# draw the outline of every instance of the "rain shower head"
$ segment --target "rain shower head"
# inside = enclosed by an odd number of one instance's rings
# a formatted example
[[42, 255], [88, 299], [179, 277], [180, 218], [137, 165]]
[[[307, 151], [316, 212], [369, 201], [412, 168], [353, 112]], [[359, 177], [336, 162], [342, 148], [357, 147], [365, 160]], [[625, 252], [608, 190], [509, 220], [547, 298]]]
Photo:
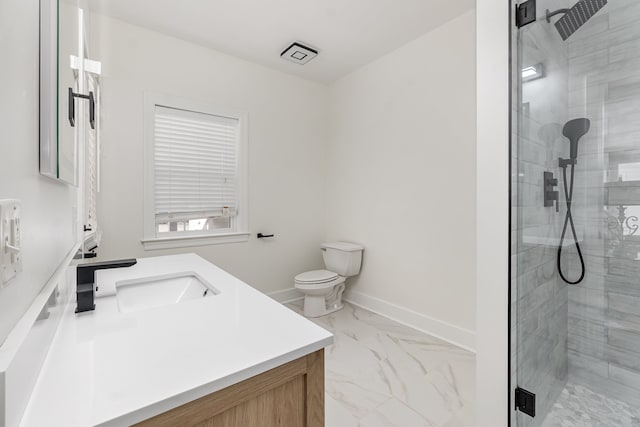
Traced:
[[571, 120], [564, 125], [563, 130], [563, 135], [570, 140], [570, 159], [576, 160], [578, 155], [578, 142], [583, 136], [589, 132], [590, 128], [590, 120], [586, 118], [580, 118]]
[[565, 41], [601, 9], [607, 4], [607, 0], [581, 0], [569, 9], [561, 9], [554, 12], [549, 12], [547, 9], [547, 21], [550, 22], [550, 18], [561, 13], [565, 14], [554, 24], [557, 30], [564, 41]]

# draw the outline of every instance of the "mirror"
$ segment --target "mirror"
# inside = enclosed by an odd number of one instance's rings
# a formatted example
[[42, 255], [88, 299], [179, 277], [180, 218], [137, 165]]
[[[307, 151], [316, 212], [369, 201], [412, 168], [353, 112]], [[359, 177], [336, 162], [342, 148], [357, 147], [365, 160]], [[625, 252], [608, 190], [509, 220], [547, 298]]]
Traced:
[[83, 14], [77, 2], [72, 0], [40, 0], [40, 173], [49, 177], [75, 186], [78, 182], [79, 148], [79, 136], [84, 130], [84, 120], [79, 120], [90, 111], [83, 99], [77, 96], [82, 94], [85, 86], [84, 77], [83, 62], [77, 58], [84, 58]]
[[89, 46], [88, 39], [90, 15], [89, 2], [85, 0], [40, 0], [40, 173], [60, 182], [80, 187], [82, 191], [79, 211], [83, 224], [83, 251], [86, 256], [95, 256], [95, 251], [100, 241], [100, 234], [97, 222], [96, 203], [99, 184], [98, 176], [100, 143], [99, 138], [99, 108], [101, 63], [89, 59]]

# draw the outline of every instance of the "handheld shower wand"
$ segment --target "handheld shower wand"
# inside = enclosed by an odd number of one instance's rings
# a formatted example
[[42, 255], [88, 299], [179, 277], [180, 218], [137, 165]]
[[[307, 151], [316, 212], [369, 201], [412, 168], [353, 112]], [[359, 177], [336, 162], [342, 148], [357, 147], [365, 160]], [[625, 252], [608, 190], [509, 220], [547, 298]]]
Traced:
[[[563, 128], [563, 135], [570, 140], [570, 154], [568, 159], [559, 158], [559, 165], [563, 171], [564, 191], [567, 208], [562, 232], [557, 253], [557, 266], [560, 277], [568, 284], [575, 285], [581, 282], [585, 278], [586, 269], [584, 259], [578, 239], [572, 214], [572, 210], [575, 170], [578, 154], [578, 144], [581, 138], [589, 132], [590, 128], [590, 123], [589, 119], [583, 118], [579, 118], [567, 122]], [[570, 226], [581, 266], [581, 272], [579, 278], [574, 281], [569, 280], [562, 270], [562, 253], [563, 245], [568, 226]], [[567, 179], [567, 167], [571, 166], [570, 184]]]
[[571, 120], [565, 124], [562, 131], [564, 136], [569, 139], [570, 143], [570, 159], [576, 161], [578, 154], [578, 144], [580, 139], [589, 132], [590, 128], [590, 120], [585, 118], [579, 118]]

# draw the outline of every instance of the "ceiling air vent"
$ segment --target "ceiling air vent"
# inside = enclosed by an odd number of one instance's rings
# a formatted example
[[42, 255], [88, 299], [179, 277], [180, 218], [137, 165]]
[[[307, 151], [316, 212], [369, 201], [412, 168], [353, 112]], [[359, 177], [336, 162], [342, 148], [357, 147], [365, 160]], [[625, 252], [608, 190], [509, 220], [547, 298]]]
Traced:
[[302, 65], [307, 63], [318, 55], [318, 51], [314, 49], [297, 42], [294, 42], [286, 49], [281, 53], [281, 57], [286, 60]]

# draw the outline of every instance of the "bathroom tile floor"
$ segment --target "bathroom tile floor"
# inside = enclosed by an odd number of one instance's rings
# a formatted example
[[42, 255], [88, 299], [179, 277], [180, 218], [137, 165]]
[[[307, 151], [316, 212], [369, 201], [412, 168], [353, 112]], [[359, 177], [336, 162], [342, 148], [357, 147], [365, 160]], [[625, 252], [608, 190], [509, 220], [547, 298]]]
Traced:
[[635, 427], [640, 426], [640, 410], [616, 399], [596, 392], [585, 386], [569, 382], [566, 386], [543, 422], [542, 427]]
[[[334, 344], [326, 349], [326, 427], [376, 426], [429, 427], [468, 427], [474, 426], [475, 358], [472, 353], [436, 338], [350, 304], [345, 304], [345, 308], [338, 312], [311, 320], [334, 333]], [[302, 313], [302, 300], [286, 304], [289, 308]]]

